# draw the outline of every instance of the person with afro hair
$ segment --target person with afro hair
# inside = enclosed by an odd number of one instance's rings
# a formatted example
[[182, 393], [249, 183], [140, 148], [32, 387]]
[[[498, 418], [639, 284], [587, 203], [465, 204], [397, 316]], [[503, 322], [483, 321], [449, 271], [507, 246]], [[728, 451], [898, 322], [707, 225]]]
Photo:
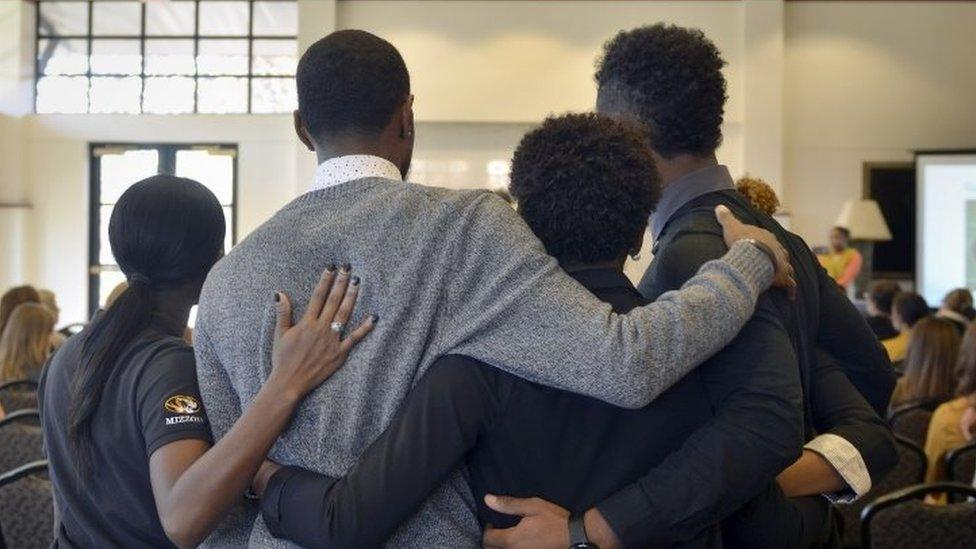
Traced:
[[[891, 432], [878, 415], [885, 412], [895, 381], [890, 362], [864, 319], [819, 265], [807, 245], [736, 191], [728, 169], [716, 160], [728, 90], [722, 70], [726, 64], [718, 48], [701, 31], [662, 23], [620, 32], [606, 43], [596, 68], [597, 110], [602, 114], [644, 125], [663, 187], [661, 198], [650, 220], [655, 256], [638, 287], [651, 300], [681, 287], [699, 267], [727, 250], [712, 212], [718, 205], [772, 232], [789, 251], [800, 280], [794, 296], [783, 290], [768, 291], [759, 303], [754, 317], [737, 338], [696, 372], [705, 378], [714, 411], [713, 420], [696, 432], [662, 462], [648, 462], [643, 477], [594, 504], [588, 512], [608, 524], [615, 536], [590, 539], [600, 546], [642, 547], [705, 542], [723, 537], [727, 544], [752, 547], [805, 547], [837, 538], [828, 526], [829, 506], [822, 493], [835, 501], [850, 501], [863, 494], [895, 464], [897, 457]], [[538, 498], [508, 500], [501, 510], [526, 516], [517, 527], [497, 532], [511, 543], [556, 543], [565, 528], [564, 511]], [[771, 426], [784, 420], [769, 404], [799, 379], [804, 400], [795, 402], [797, 413], [802, 413], [806, 444], [802, 452], [783, 439], [769, 435]]]

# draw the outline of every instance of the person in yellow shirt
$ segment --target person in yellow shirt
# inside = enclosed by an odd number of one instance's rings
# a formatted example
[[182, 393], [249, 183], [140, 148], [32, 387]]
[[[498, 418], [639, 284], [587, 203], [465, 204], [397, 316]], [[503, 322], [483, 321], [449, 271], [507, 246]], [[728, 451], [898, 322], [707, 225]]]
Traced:
[[887, 352], [892, 363], [902, 362], [906, 357], [913, 327], [920, 320], [930, 315], [930, 309], [924, 298], [917, 293], [903, 292], [896, 296], [892, 305], [891, 320], [898, 333], [895, 337], [886, 339], [881, 342]]
[[818, 258], [821, 264], [827, 271], [830, 277], [834, 279], [845, 290], [851, 286], [860, 273], [863, 265], [863, 258], [859, 251], [850, 246], [850, 232], [847, 228], [836, 226], [831, 229], [830, 236], [830, 249], [825, 253], [819, 254]]
[[957, 365], [959, 380], [956, 392], [957, 398], [941, 405], [936, 409], [931, 420], [925, 444], [925, 451], [929, 463], [925, 478], [926, 482], [949, 480], [945, 462], [945, 455], [953, 449], [966, 444], [968, 438], [962, 427], [962, 420], [967, 411], [976, 406], [976, 325], [970, 325], [965, 334], [960, 350]]

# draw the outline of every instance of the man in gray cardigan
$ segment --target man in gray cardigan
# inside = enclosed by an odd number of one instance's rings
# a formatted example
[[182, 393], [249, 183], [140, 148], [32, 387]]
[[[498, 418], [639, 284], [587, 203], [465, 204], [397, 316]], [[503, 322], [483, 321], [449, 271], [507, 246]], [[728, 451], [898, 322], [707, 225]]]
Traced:
[[[273, 459], [333, 475], [343, 474], [386, 425], [413, 383], [437, 357], [448, 353], [468, 355], [535, 382], [584, 394], [624, 407], [642, 407], [731, 340], [752, 314], [756, 299], [774, 278], [774, 263], [784, 266], [776, 274], [784, 284], [792, 283], [784, 251], [767, 232], [730, 220], [727, 238], [732, 247], [724, 257], [706, 265], [684, 287], [626, 315], [618, 315], [567, 276], [514, 211], [491, 193], [451, 191], [403, 183], [413, 149], [413, 116], [408, 73], [400, 55], [391, 44], [363, 31], [338, 31], [317, 42], [303, 56], [296, 74], [300, 108], [295, 117], [299, 138], [317, 154], [320, 162], [312, 189], [283, 208], [230, 252], [212, 271], [201, 298], [195, 335], [199, 382], [215, 437], [223, 436], [257, 392], [270, 371], [275, 291], [286, 291], [297, 304], [305, 301], [324, 267], [341, 264], [347, 277], [352, 265], [362, 282], [357, 315], [379, 314], [377, 329], [329, 382], [311, 394], [273, 451]], [[481, 540], [466, 482], [456, 473], [390, 541], [397, 547], [477, 547]], [[285, 544], [272, 538], [260, 520], [247, 510], [226, 522], [208, 541], [216, 546], [272, 546]]]

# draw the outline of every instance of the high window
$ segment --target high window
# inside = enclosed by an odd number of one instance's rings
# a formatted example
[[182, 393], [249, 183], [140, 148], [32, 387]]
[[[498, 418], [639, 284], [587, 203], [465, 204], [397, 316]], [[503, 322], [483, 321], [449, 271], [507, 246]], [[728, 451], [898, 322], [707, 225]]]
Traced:
[[297, 4], [295, 0], [173, 0], [144, 2], [137, 0], [39, 0], [37, 4], [36, 83], [36, 113], [142, 113], [165, 114], [204, 113], [280, 113], [293, 111], [296, 101], [294, 78], [297, 55]]
[[91, 313], [105, 306], [107, 298], [115, 287], [125, 279], [113, 256], [108, 237], [108, 227], [112, 210], [119, 197], [134, 183], [158, 173], [171, 174], [196, 180], [207, 186], [215, 195], [223, 207], [226, 223], [225, 251], [229, 251], [236, 240], [236, 159], [237, 149], [236, 145], [156, 144], [91, 144], [89, 246], [89, 308]]

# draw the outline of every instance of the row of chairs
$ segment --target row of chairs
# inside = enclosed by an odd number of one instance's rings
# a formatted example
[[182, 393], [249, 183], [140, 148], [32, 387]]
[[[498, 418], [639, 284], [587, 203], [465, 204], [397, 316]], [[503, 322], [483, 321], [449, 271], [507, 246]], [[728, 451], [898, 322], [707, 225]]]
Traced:
[[48, 462], [44, 459], [43, 444], [43, 435], [37, 401], [37, 383], [31, 380], [17, 380], [0, 384], [0, 402], [7, 415], [0, 422], [0, 531], [0, 547], [23, 548], [28, 549], [50, 547], [54, 537], [53, 526], [54, 522], [53, 499], [48, 472]]
[[[886, 545], [877, 540], [892, 540], [885, 532], [872, 537], [871, 532], [880, 530], [884, 520], [873, 524], [867, 519], [874, 514], [893, 506], [899, 506], [899, 513], [905, 512], [902, 507], [923, 518], [909, 524], [908, 528], [919, 528], [924, 523], [924, 529], [933, 528], [959, 513], [970, 513], [971, 520], [976, 524], [976, 508], [964, 501], [975, 494], [971, 485], [976, 467], [976, 442], [953, 450], [945, 457], [951, 483], [923, 484], [929, 461], [923, 449], [931, 416], [938, 403], [924, 402], [901, 407], [892, 411], [888, 420], [894, 432], [899, 459], [894, 469], [859, 500], [850, 504], [837, 504], [835, 509], [840, 518], [843, 547], [931, 547], [930, 543], [913, 544], [907, 536], [895, 543]], [[918, 499], [926, 494], [945, 492], [951, 505], [944, 507], [924, 506]], [[955, 529], [950, 533], [954, 536], [964, 534], [966, 530]], [[936, 545], [941, 549], [952, 545]], [[927, 514], [934, 515], [930, 521]], [[945, 489], [932, 488], [938, 486]]]
[[0, 539], [0, 546], [21, 549], [44, 549], [52, 546], [54, 539], [54, 508], [51, 482], [48, 476], [48, 461], [38, 460], [23, 465], [0, 475], [0, 525], [2, 532]]

